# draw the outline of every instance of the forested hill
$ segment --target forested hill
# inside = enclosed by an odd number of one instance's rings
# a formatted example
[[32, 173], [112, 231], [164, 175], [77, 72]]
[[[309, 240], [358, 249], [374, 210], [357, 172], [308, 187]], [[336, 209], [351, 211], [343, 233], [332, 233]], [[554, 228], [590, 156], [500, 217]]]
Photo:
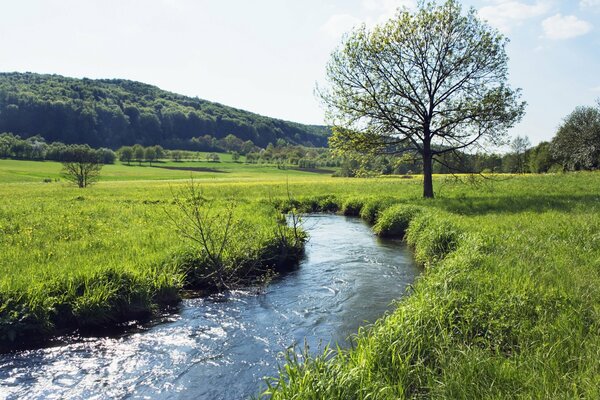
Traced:
[[185, 148], [191, 138], [210, 135], [218, 139], [233, 134], [244, 141], [250, 140], [262, 148], [282, 138], [289, 143], [320, 147], [326, 146], [330, 129], [323, 126], [307, 125], [270, 118], [212, 102], [168, 92], [144, 83], [118, 79], [76, 79], [59, 76], [30, 73], [0, 73], [0, 132], [11, 132], [25, 137], [40, 135], [48, 141], [58, 141], [66, 143], [86, 143], [94, 147], [104, 146], [113, 148], [138, 143], [145, 145], [160, 145], [172, 148]]

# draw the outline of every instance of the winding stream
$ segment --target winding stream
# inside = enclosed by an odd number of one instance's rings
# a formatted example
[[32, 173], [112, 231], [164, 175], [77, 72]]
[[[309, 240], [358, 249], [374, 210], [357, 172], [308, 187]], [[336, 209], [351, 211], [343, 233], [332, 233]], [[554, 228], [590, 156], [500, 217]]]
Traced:
[[304, 227], [310, 235], [305, 258], [298, 269], [271, 283], [262, 294], [240, 291], [206, 298], [185, 300], [177, 313], [166, 318], [166, 322], [147, 326], [117, 337], [88, 338], [47, 348], [0, 356], [0, 399], [93, 399], [116, 398], [139, 399], [240, 399], [256, 395], [263, 386], [262, 377], [275, 375], [282, 360], [281, 353], [291, 346], [303, 347], [305, 341], [314, 352], [326, 344], [336, 342], [347, 345], [347, 338], [366, 322], [373, 322], [391, 307], [391, 302], [402, 295], [420, 272], [405, 247], [400, 242], [378, 240], [360, 219], [326, 215], [316, 215], [306, 218]]

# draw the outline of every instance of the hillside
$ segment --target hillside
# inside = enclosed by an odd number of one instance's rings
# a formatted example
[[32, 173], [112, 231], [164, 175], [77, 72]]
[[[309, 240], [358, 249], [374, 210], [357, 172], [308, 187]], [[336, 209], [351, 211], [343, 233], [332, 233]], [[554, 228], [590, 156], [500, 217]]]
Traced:
[[138, 82], [119, 79], [103, 79], [99, 80], [70, 78], [57, 75], [46, 75], [31, 73], [0, 73], [0, 132], [11, 132], [26, 137], [40, 134], [48, 141], [60, 141], [66, 143], [86, 143], [94, 147], [104, 146], [113, 148], [138, 143], [145, 145], [159, 144], [171, 148], [185, 148], [191, 138], [210, 135], [218, 139], [232, 134], [245, 141], [250, 140], [259, 146], [266, 147], [268, 143], [283, 139], [291, 143], [321, 147], [326, 146], [329, 129], [324, 126], [306, 125], [267, 117], [208, 101], [168, 92], [154, 86]]

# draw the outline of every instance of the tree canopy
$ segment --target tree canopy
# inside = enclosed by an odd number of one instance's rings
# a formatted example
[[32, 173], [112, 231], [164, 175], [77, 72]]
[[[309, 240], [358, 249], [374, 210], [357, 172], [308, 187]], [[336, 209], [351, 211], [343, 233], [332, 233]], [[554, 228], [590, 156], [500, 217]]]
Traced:
[[144, 83], [117, 79], [108, 80], [76, 79], [53, 75], [44, 75], [32, 73], [0, 73], [0, 132], [6, 131], [25, 137], [40, 135], [50, 141], [59, 141], [65, 143], [84, 143], [94, 147], [109, 147], [115, 149], [125, 145], [142, 144], [147, 146], [160, 145], [169, 148], [187, 148], [190, 139], [209, 135], [219, 140], [231, 134], [243, 141], [250, 141], [261, 148], [282, 139], [289, 143], [311, 146], [326, 146], [330, 129], [323, 126], [306, 125], [271, 118], [200, 99], [168, 92]]
[[329, 144], [343, 152], [356, 152], [371, 154], [417, 154], [423, 159], [424, 197], [433, 197], [432, 161], [443, 162], [443, 154], [459, 151], [484, 142], [499, 144], [507, 132], [523, 115], [525, 103], [519, 101], [520, 93], [507, 85], [507, 56], [505, 50], [507, 39], [497, 31], [478, 19], [474, 8], [463, 14], [460, 4], [454, 0], [448, 0], [442, 5], [421, 2], [417, 11], [399, 10], [396, 16], [387, 22], [372, 29], [362, 26], [349, 33], [332, 55], [327, 68], [327, 86], [319, 90], [334, 132]]
[[585, 106], [578, 107], [570, 114], [564, 120], [552, 142], [551, 149], [553, 154], [567, 170], [596, 169], [600, 168], [600, 101], [597, 107]]
[[63, 167], [62, 174], [65, 179], [74, 183], [80, 188], [85, 188], [98, 180], [103, 165], [99, 152], [86, 145], [69, 145], [63, 156], [62, 163]]

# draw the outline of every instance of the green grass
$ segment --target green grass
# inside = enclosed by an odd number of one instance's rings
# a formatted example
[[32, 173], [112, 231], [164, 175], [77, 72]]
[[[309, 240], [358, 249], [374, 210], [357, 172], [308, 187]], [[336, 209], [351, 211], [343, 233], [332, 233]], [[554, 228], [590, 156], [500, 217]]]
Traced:
[[[276, 165], [266, 164], [249, 164], [224, 160], [224, 162], [190, 161], [179, 162], [167, 161], [155, 163], [151, 166], [147, 163], [138, 164], [133, 162], [129, 165], [120, 163], [104, 166], [99, 180], [106, 181], [159, 180], [166, 180], [189, 179], [192, 175], [195, 179], [212, 180], [227, 180], [278, 179], [288, 176], [320, 176], [316, 173], [297, 170], [292, 168], [278, 169]], [[0, 159], [0, 183], [42, 182], [44, 179], [61, 180], [61, 164], [53, 161], [38, 161], [4, 160]], [[216, 172], [204, 171], [193, 171], [194, 168], [216, 170]]]
[[395, 311], [358, 335], [353, 349], [336, 351], [301, 362], [294, 355], [267, 392], [274, 399], [331, 399], [476, 398], [600, 398], [600, 207], [600, 174], [582, 173], [562, 176], [539, 176], [521, 177], [487, 187], [451, 188], [446, 197], [430, 201], [410, 201], [425, 211], [409, 214], [405, 199], [379, 213], [376, 228], [390, 227], [410, 214], [406, 240], [414, 250], [416, 261], [427, 265], [426, 272], [413, 288], [411, 295], [400, 301]]
[[[243, 253], [254, 257], [269, 245], [277, 226], [275, 208], [334, 212], [361, 216], [373, 223], [378, 234], [405, 236], [418, 261], [426, 266], [425, 272], [394, 312], [359, 333], [353, 348], [299, 363], [292, 356], [279, 377], [271, 381], [273, 399], [520, 398], [600, 398], [600, 173], [499, 177], [489, 180], [435, 176], [436, 200], [422, 200], [420, 178], [345, 179], [292, 171], [250, 171], [246, 166], [215, 176], [193, 173], [205, 196], [219, 201], [234, 197], [240, 205], [239, 216], [260, 240], [244, 242], [243, 230], [231, 258]], [[58, 164], [0, 160], [0, 318], [5, 344], [12, 332], [50, 332], [57, 325], [70, 323], [57, 317], [76, 319], [80, 325], [105, 325], [148, 312], [162, 303], [176, 302], [190, 272], [184, 268], [196, 253], [175, 233], [167, 215], [173, 210], [172, 192], [184, 184], [189, 172], [117, 165], [103, 170], [104, 180], [84, 191], [61, 182], [42, 184], [41, 177], [60, 171]]]

